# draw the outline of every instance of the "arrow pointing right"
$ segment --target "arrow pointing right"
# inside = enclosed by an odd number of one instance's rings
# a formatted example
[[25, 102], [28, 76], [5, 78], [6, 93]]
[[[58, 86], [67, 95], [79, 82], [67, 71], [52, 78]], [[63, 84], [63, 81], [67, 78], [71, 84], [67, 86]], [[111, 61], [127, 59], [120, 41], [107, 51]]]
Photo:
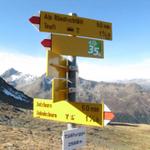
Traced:
[[111, 110], [107, 107], [108, 106], [104, 104], [104, 126], [106, 126], [115, 116], [113, 112], [111, 112]]

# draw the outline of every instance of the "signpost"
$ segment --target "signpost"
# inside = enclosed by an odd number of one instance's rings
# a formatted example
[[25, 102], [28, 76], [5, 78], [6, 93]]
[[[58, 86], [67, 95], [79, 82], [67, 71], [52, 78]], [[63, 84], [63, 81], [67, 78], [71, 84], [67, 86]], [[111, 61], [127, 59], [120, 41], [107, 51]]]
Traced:
[[85, 128], [74, 128], [70, 130], [67, 130], [63, 131], [62, 140], [62, 150], [73, 150], [77, 148], [81, 148], [80, 147], [85, 145], [86, 143], [86, 133]]
[[89, 39], [76, 37], [70, 36], [72, 37], [68, 36], [58, 35], [52, 34], [51, 39], [52, 40], [45, 39], [41, 42], [44, 47], [51, 48], [51, 51], [57, 54], [75, 56], [87, 57], [96, 58], [104, 58], [104, 46], [103, 41], [99, 40]]
[[[107, 115], [109, 114], [106, 115], [104, 111], [104, 104], [90, 103], [72, 102], [71, 102], [64, 100], [55, 103], [51, 100], [39, 99], [34, 99], [34, 116], [35, 118], [39, 118], [51, 120], [56, 121], [67, 122], [85, 125], [103, 127], [104, 125], [104, 120], [107, 120], [108, 118], [109, 116], [109, 121], [113, 119], [114, 116], [112, 112], [108, 112], [111, 114]], [[103, 118], [106, 116], [107, 118]]]
[[[103, 41], [98, 39], [112, 40], [112, 23], [108, 22], [102, 21], [79, 17], [74, 14], [70, 15], [65, 15], [51, 12], [41, 11], [39, 16], [33, 16], [28, 20], [37, 27], [39, 31], [44, 32], [49, 32], [53, 33], [51, 39], [46, 39], [41, 42], [42, 45], [47, 48], [47, 66], [46, 75], [53, 78], [52, 85], [52, 100], [40, 99], [34, 99], [34, 105], [33, 114], [35, 118], [39, 118], [51, 120], [56, 121], [68, 122], [68, 130], [64, 131], [63, 132], [62, 140], [63, 144], [62, 146], [63, 150], [72, 150], [80, 147], [85, 144], [85, 129], [81, 128], [73, 128], [72, 123], [85, 125], [92, 126], [104, 127], [114, 118], [114, 114], [110, 110], [104, 103], [100, 104], [94, 103], [85, 103], [75, 102], [76, 98], [76, 75], [77, 69], [76, 60], [76, 56], [96, 58], [104, 58], [104, 47]], [[68, 55], [72, 56], [72, 61], [66, 60], [62, 55]], [[73, 36], [66, 36], [63, 34], [71, 35]], [[57, 35], [54, 33], [60, 33]], [[89, 39], [90, 36], [93, 39]]]
[[34, 116], [35, 118], [39, 118], [57, 121], [74, 123], [79, 124], [85, 125], [89, 125], [103, 127], [103, 104], [97, 104], [85, 103], [71, 102], [65, 101], [61, 101], [54, 103], [50, 100], [38, 99], [34, 99]]
[[83, 36], [87, 37], [98, 38], [108, 40], [112, 40], [112, 23], [108, 22], [90, 19], [74, 16], [72, 16], [61, 14], [43, 11], [40, 11], [40, 17], [36, 16], [34, 16], [29, 19], [31, 23], [36, 25], [39, 24], [39, 31], [46, 32], [59, 33], [64, 34], [68, 34], [76, 36]]

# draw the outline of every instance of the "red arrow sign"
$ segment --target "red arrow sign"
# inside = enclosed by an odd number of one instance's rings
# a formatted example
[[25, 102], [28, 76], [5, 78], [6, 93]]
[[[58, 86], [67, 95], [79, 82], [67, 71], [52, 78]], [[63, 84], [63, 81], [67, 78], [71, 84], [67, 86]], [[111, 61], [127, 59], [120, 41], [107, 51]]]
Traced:
[[40, 43], [45, 47], [50, 48], [52, 44], [52, 40], [50, 39], [45, 39]]
[[115, 117], [114, 113], [110, 112], [104, 112], [104, 119], [107, 120], [111, 120]]
[[115, 116], [113, 112], [111, 112], [111, 111], [104, 103], [104, 126], [106, 126]]
[[40, 24], [40, 17], [38, 16], [33, 16], [28, 20], [33, 24]]

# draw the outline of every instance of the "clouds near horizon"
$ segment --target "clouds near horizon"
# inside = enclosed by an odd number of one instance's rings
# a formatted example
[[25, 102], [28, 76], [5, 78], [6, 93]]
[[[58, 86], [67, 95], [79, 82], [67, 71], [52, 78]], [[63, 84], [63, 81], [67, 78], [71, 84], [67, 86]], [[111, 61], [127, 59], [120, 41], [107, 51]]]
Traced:
[[[133, 63], [127, 64], [121, 64], [103, 63], [104, 64], [96, 63], [91, 61], [87, 61], [79, 60], [78, 62], [79, 72], [79, 76], [86, 79], [90, 80], [101, 81], [112, 81], [117, 80], [136, 79], [142, 78], [145, 79], [150, 79], [150, 70], [149, 72], [150, 64], [150, 59], [146, 59], [142, 61], [137, 63], [131, 64]], [[46, 69], [46, 58], [40, 57], [32, 56], [16, 53], [14, 53], [0, 52], [0, 74], [1, 74], [10, 68], [13, 68], [21, 72], [31, 74], [36, 76], [40, 76], [45, 73]]]
[[82, 62], [79, 67], [80, 71], [79, 75], [85, 77], [83, 78], [87, 79], [99, 81], [111, 81], [122, 80], [139, 79], [150, 79], [150, 70], [149, 72], [150, 65], [150, 61], [148, 60], [143, 60], [145, 61], [140, 61], [142, 62], [131, 64], [133, 63], [127, 64], [104, 64], [100, 65], [95, 63]]
[[35, 55], [35, 57], [27, 55], [16, 53], [10, 53], [4, 52], [0, 52], [0, 74], [1, 74], [5, 71], [10, 68], [13, 68], [21, 72], [34, 75], [37, 76], [38, 76], [42, 75], [45, 71], [46, 63], [45, 59], [41, 57], [36, 57]]

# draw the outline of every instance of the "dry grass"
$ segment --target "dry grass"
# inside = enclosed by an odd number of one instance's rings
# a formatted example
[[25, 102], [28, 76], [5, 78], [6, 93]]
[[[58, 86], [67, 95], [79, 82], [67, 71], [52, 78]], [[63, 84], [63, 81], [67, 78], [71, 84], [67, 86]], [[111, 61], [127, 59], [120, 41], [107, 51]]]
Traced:
[[[0, 104], [0, 150], [61, 150], [61, 138], [62, 130], [65, 130], [67, 128], [65, 124], [57, 122], [53, 122], [39, 119], [34, 119], [32, 116], [32, 111], [23, 110], [23, 109], [19, 110], [9, 106]], [[87, 145], [79, 150], [150, 150], [150, 125], [141, 124], [137, 126], [123, 126], [119, 125], [107, 126], [104, 128], [100, 128], [86, 127], [87, 133]]]
[[[150, 148], [150, 126], [148, 125], [139, 125], [139, 127], [116, 126], [109, 126], [103, 129], [95, 128], [87, 128], [87, 145], [82, 148], [82, 150], [149, 150]], [[61, 126], [59, 128], [57, 124], [58, 133], [57, 130], [53, 131], [45, 131], [47, 130], [43, 131], [37, 129], [19, 128], [12, 127], [4, 125], [0, 125], [0, 149], [3, 150], [60, 150], [61, 148], [61, 136], [60, 129], [63, 127]], [[53, 128], [55, 127], [53, 124]]]

